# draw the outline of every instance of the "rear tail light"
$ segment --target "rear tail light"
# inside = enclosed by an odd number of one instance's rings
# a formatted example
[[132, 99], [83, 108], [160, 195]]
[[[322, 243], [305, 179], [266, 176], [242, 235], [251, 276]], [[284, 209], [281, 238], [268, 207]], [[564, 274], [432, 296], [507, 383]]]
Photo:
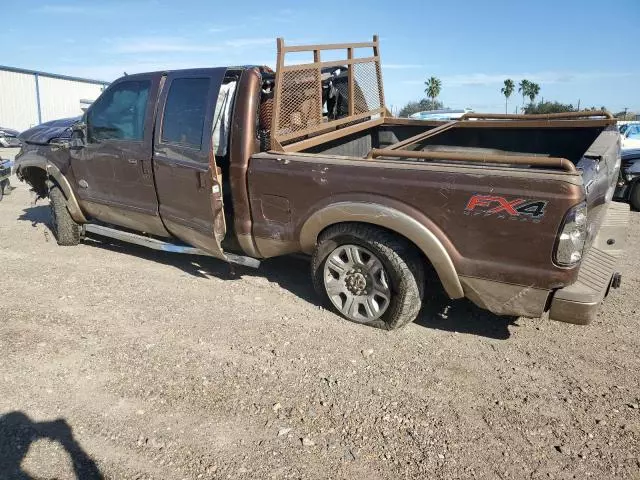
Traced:
[[555, 255], [555, 259], [556, 263], [562, 266], [572, 266], [579, 262], [582, 257], [583, 251], [587, 236], [587, 208], [584, 202], [572, 208], [566, 215], [558, 240]]

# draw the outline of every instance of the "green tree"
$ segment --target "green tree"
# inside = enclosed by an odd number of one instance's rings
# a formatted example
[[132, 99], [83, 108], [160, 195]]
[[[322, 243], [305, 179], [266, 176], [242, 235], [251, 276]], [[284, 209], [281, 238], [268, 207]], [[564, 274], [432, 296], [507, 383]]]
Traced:
[[441, 80], [436, 77], [431, 76], [425, 83], [425, 89], [424, 91], [431, 100], [433, 102], [435, 102], [441, 91], [442, 85]]
[[530, 81], [526, 79], [524, 79], [519, 82], [518, 91], [518, 92], [522, 94], [522, 104], [524, 105], [525, 101], [525, 97], [526, 97], [529, 90]]
[[524, 114], [541, 114], [560, 113], [576, 111], [572, 104], [564, 104], [559, 102], [543, 101], [545, 102], [531, 103], [523, 108]]
[[528, 87], [527, 91], [526, 96], [529, 97], [531, 103], [533, 103], [540, 91], [540, 87], [537, 83], [531, 82], [530, 81]]
[[505, 81], [504, 79], [504, 85], [501, 89], [501, 93], [505, 96], [505, 113], [508, 113], [508, 100], [514, 91], [515, 87], [514, 81], [510, 79], [506, 79]]
[[408, 117], [413, 114], [421, 111], [441, 109], [443, 108], [442, 102], [424, 98], [419, 101], [411, 101], [409, 102], [401, 108], [398, 114], [399, 117]]

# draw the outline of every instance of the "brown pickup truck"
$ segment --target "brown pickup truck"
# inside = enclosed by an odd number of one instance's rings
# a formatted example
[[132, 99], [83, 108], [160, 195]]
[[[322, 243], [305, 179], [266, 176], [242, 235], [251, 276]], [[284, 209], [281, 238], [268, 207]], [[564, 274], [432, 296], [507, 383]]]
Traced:
[[[449, 123], [392, 118], [385, 107], [377, 37], [372, 42], [289, 47], [279, 38], [276, 70], [251, 66], [171, 71], [129, 75], [112, 83], [73, 127], [71, 139], [27, 140], [15, 163], [18, 176], [51, 201], [54, 232], [60, 245], [76, 245], [87, 231], [167, 250], [211, 255], [224, 260], [249, 264], [271, 257], [300, 252], [311, 255], [311, 278], [326, 304], [350, 320], [391, 330], [415, 319], [422, 307], [426, 275], [435, 275], [450, 298], [466, 298], [497, 314], [537, 317], [548, 311], [551, 319], [577, 323], [589, 323], [609, 289], [621, 282], [615, 266], [624, 249], [629, 207], [611, 201], [620, 167], [619, 135], [609, 112], [584, 112], [544, 116], [470, 115]], [[291, 53], [309, 55], [307, 61], [288, 62]], [[323, 62], [327, 50], [341, 59]]]

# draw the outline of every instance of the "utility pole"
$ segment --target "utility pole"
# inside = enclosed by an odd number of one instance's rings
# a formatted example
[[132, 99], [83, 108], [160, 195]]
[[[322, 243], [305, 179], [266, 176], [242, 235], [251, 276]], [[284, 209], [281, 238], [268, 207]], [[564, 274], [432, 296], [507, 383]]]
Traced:
[[624, 110], [624, 115], [623, 119], [625, 120], [627, 119], [627, 115], [628, 107], [625, 107]]

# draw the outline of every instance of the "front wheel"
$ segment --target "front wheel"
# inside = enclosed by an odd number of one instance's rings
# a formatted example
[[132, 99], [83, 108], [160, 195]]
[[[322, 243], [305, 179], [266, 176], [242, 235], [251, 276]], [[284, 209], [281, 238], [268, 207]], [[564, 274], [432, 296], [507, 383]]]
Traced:
[[68, 211], [66, 204], [66, 200], [62, 192], [58, 186], [53, 186], [49, 193], [53, 232], [56, 238], [58, 245], [65, 246], [71, 246], [78, 245], [80, 241], [80, 225], [75, 222]]
[[342, 224], [327, 228], [320, 236], [312, 261], [312, 273], [315, 289], [328, 305], [350, 321], [389, 330], [398, 328], [414, 320], [421, 309], [424, 286], [424, 269], [421, 257], [413, 245], [401, 237], [374, 226], [359, 224]]

